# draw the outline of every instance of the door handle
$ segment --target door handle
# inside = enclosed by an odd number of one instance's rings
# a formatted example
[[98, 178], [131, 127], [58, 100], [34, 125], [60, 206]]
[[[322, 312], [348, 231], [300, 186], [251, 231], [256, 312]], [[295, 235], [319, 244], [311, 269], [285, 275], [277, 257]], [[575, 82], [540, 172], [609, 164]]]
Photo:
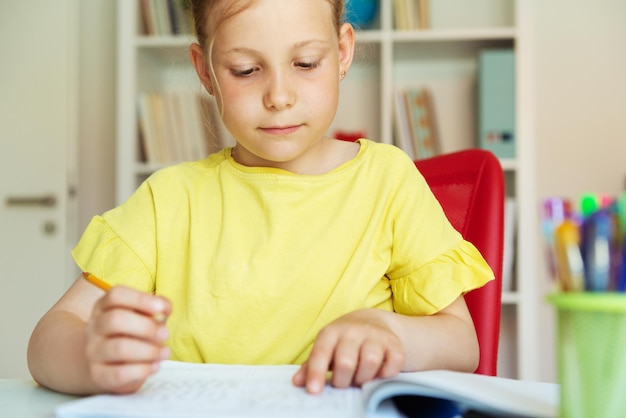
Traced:
[[44, 195], [42, 196], [10, 196], [5, 199], [6, 206], [11, 207], [52, 207], [56, 206], [57, 200], [54, 195]]

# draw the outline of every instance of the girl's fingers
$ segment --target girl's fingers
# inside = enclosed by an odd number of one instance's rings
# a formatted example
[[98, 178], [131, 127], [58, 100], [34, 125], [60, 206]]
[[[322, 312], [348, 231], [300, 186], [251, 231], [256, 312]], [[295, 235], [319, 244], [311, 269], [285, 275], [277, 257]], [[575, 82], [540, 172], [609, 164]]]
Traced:
[[361, 340], [349, 338], [344, 338], [340, 340], [338, 345], [335, 350], [332, 362], [332, 386], [340, 388], [344, 388], [348, 387], [353, 383], [357, 367], [361, 368], [359, 362], [359, 355]]
[[390, 377], [399, 373], [404, 366], [405, 358], [404, 350], [400, 341], [384, 320], [380, 319], [379, 313], [372, 310], [363, 310], [348, 314], [338, 319], [321, 330], [317, 337], [308, 359], [295, 374], [292, 380], [295, 385], [305, 387], [309, 393], [320, 393], [325, 385], [328, 372], [332, 371], [331, 384], [336, 387], [343, 388], [353, 385], [360, 385], [379, 377]]
[[385, 356], [385, 351], [383, 347], [375, 342], [365, 341], [360, 348], [358, 367], [354, 375], [353, 380], [354, 383], [359, 386], [367, 382], [372, 380], [378, 376], [383, 364]]
[[162, 323], [155, 321], [153, 317], [144, 315], [132, 310], [116, 307], [100, 313], [99, 315], [94, 315], [92, 327], [93, 332], [105, 337], [117, 336], [124, 335], [156, 343], [161, 343], [168, 338], [168, 331], [166, 326]]
[[292, 378], [292, 382], [295, 386], [302, 387], [305, 385], [306, 379], [306, 374], [307, 362], [304, 362], [297, 371]]
[[321, 331], [313, 346], [311, 353], [302, 370], [305, 387], [308, 393], [316, 394], [321, 393], [326, 383], [326, 376], [330, 369], [331, 362], [333, 361], [333, 355], [339, 338], [337, 334], [326, 328]]
[[92, 380], [104, 391], [118, 393], [126, 393], [135, 391], [140, 387], [148, 376], [158, 369], [159, 362], [170, 357], [170, 350], [162, 344], [168, 337], [168, 331], [164, 323], [155, 320], [156, 315], [168, 316], [171, 311], [171, 305], [166, 299], [125, 287], [118, 286], [112, 288], [96, 302], [92, 314], [87, 323], [87, 338], [86, 353], [89, 363], [89, 370]]
[[140, 388], [149, 376], [158, 370], [160, 364], [152, 362], [144, 363], [118, 364], [103, 364], [92, 367], [91, 372], [91, 377], [104, 391], [121, 394], [134, 392]]
[[116, 338], [109, 338], [102, 341], [97, 350], [93, 354], [92, 360], [98, 363], [115, 364], [146, 363], [152, 363], [167, 359], [170, 355], [170, 351], [168, 347], [149, 343], [144, 341], [125, 337], [118, 337]]
[[147, 293], [138, 291], [134, 289], [122, 286], [115, 286], [108, 291], [96, 304], [95, 310], [103, 312], [115, 308], [121, 308], [135, 311], [144, 315], [154, 317], [158, 315], [162, 315], [166, 317], [171, 313], [171, 304], [167, 299]]
[[388, 349], [385, 356], [382, 366], [379, 373], [376, 377], [383, 378], [387, 378], [395, 376], [401, 371], [405, 363], [405, 355], [404, 351], [396, 348], [394, 349]]

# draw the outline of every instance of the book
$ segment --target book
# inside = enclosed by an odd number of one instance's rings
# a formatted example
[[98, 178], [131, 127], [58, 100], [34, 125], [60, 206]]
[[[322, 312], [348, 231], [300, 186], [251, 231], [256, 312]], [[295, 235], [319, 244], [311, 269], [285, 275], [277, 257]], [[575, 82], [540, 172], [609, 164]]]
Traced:
[[438, 132], [438, 123], [434, 108], [433, 98], [429, 87], [425, 86], [398, 89], [395, 94], [395, 144], [402, 149], [414, 160], [432, 157], [440, 153], [440, 142]]
[[139, 25], [141, 34], [149, 36], [159, 36], [182, 35], [191, 34], [193, 31], [193, 21], [190, 10], [190, 7], [187, 0], [137, 0], [139, 8]]
[[231, 146], [234, 142], [224, 127], [221, 121], [218, 109], [213, 98], [204, 93], [192, 91], [181, 90], [164, 92], [140, 92], [137, 97], [138, 136], [141, 162], [157, 164], [170, 164], [182, 161], [192, 161], [204, 158], [211, 152], [215, 152], [225, 146]]
[[153, 11], [152, 9], [152, 5], [150, 0], [139, 0], [139, 5], [141, 29], [140, 33], [147, 35], [156, 35], [155, 20], [152, 16]]
[[430, 19], [429, 0], [418, 0], [418, 10], [417, 14], [418, 18], [418, 29], [430, 29]]
[[166, 0], [152, 0], [152, 7], [155, 13], [156, 21], [157, 35], [172, 35], [173, 33], [171, 25], [171, 22], [168, 5]]
[[481, 148], [489, 150], [500, 158], [515, 158], [516, 139], [515, 76], [515, 53], [512, 48], [505, 49], [486, 49], [480, 52], [478, 59], [478, 144]]
[[167, 0], [172, 28], [174, 34], [191, 34], [193, 31], [193, 20], [188, 0]]
[[502, 287], [503, 291], [514, 291], [514, 265], [516, 249], [515, 243], [516, 241], [516, 202], [514, 198], [506, 196], [504, 206], [504, 238], [502, 272]]
[[143, 151], [143, 155], [145, 158], [145, 162], [161, 162], [163, 158], [158, 140], [154, 118], [151, 96], [150, 93], [142, 93], [144, 92], [138, 94], [137, 102], [138, 124], [140, 147]]
[[420, 159], [432, 157], [439, 154], [439, 141], [437, 125], [437, 120], [434, 111], [434, 107], [432, 95], [428, 87], [406, 89], [404, 94], [411, 135], [414, 147], [416, 158]]
[[404, 31], [408, 31], [422, 29], [428, 29], [430, 26], [428, 0], [394, 0], [393, 7], [394, 26], [395, 30]]
[[395, 97], [394, 106], [395, 134], [394, 139], [396, 145], [401, 149], [413, 160], [417, 158], [415, 147], [412, 139], [411, 128], [405, 102], [405, 93], [404, 89], [397, 89], [394, 96]]
[[409, 30], [408, 15], [406, 5], [406, 0], [394, 0], [393, 4], [394, 8], [394, 26], [396, 30]]
[[[396, 91], [415, 89], [427, 89], [429, 92], [436, 132], [438, 153], [448, 153], [476, 146], [476, 79], [472, 76], [465, 76], [461, 77], [417, 80], [409, 85], [400, 85]], [[406, 108], [399, 103], [396, 95], [394, 114], [395, 122], [395, 134], [394, 143], [411, 155], [405, 144], [407, 140], [401, 132], [406, 131], [405, 127], [401, 129], [402, 125], [409, 122], [401, 120], [407, 116], [401, 116], [402, 111], [406, 112]]]
[[394, 378], [376, 380], [358, 388], [337, 389], [327, 385], [320, 395], [311, 395], [291, 383], [291, 378], [299, 366], [257, 366], [198, 364], [164, 361], [159, 372], [149, 378], [137, 393], [126, 395], [97, 395], [67, 402], [55, 409], [56, 418], [134, 418], [142, 417], [163, 418], [220, 417], [275, 418], [288, 417], [361, 418], [403, 417], [402, 412], [394, 405], [393, 398], [397, 396], [410, 401], [415, 412], [426, 412], [420, 405], [436, 399], [441, 400], [459, 416], [470, 410], [502, 417], [558, 417], [558, 384], [524, 381], [467, 373], [440, 370], [403, 373]]

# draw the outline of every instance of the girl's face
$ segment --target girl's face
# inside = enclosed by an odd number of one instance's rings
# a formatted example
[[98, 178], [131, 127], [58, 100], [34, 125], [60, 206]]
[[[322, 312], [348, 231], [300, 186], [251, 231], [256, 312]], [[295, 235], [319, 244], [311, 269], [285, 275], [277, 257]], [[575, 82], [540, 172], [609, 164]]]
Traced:
[[350, 25], [343, 25], [338, 36], [334, 26], [331, 6], [327, 0], [259, 0], [251, 3], [250, 7], [223, 22], [215, 34], [211, 59], [214, 77], [200, 74], [207, 89], [214, 91], [226, 126], [238, 142], [233, 156], [239, 163], [250, 166], [270, 166], [300, 173], [311, 172], [322, 156], [325, 135], [335, 115], [338, 104], [340, 74], [348, 69], [352, 59], [354, 47], [354, 33]]

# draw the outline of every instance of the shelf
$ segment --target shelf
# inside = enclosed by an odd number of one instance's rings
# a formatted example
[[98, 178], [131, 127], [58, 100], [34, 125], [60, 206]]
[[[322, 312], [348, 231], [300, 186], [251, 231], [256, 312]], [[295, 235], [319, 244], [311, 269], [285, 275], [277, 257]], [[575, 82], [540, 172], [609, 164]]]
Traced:
[[504, 159], [500, 159], [500, 163], [504, 171], [513, 171], [517, 170], [518, 166], [517, 159], [506, 158]]
[[428, 43], [435, 42], [439, 43], [452, 42], [465, 42], [504, 41], [513, 42], [517, 37], [517, 32], [515, 28], [472, 29], [437, 29], [406, 31], [370, 30], [359, 30], [355, 31], [356, 41], [362, 44], [390, 42], [393, 43]]
[[502, 294], [502, 304], [505, 305], [515, 305], [519, 304], [520, 300], [520, 298], [518, 292], [512, 291], [503, 291]]
[[409, 31], [393, 31], [391, 39], [396, 42], [452, 42], [475, 41], [502, 40], [514, 40], [516, 36], [516, 30], [513, 28], [493, 28], [489, 29], [459, 29], [455, 30], [447, 29], [436, 29]]
[[191, 35], [183, 35], [161, 36], [148, 36], [142, 35], [135, 38], [135, 46], [143, 48], [150, 48], [173, 47], [188, 47], [191, 43], [197, 40]]
[[[495, 40], [513, 40], [517, 37], [515, 28], [499, 28], [473, 29], [436, 29], [405, 31], [365, 30], [356, 30], [355, 35], [358, 43], [372, 43], [385, 41], [398, 42], [431, 42], [435, 41], [446, 42], [480, 41]], [[187, 47], [191, 43], [196, 41], [195, 37], [190, 35], [150, 36], [140, 35], [135, 37], [135, 46], [145, 48], [176, 47]]]

